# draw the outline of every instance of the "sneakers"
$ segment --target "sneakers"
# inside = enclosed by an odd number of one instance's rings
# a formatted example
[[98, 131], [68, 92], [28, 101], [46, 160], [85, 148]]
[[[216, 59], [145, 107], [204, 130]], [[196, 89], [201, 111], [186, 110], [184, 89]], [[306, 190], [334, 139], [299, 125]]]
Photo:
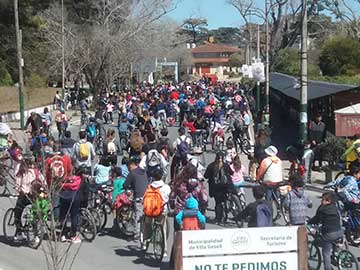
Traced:
[[67, 240], [65, 236], [66, 235], [62, 235], [60, 239], [60, 242], [66, 242]]
[[74, 236], [76, 237], [72, 237], [70, 240], [72, 244], [80, 244], [82, 241], [80, 237], [81, 236]]
[[22, 233], [18, 233], [20, 234], [16, 234], [13, 239], [15, 241], [20, 241], [24, 240], [24, 237]]
[[36, 245], [40, 243], [40, 239], [37, 235], [34, 239], [34, 244]]

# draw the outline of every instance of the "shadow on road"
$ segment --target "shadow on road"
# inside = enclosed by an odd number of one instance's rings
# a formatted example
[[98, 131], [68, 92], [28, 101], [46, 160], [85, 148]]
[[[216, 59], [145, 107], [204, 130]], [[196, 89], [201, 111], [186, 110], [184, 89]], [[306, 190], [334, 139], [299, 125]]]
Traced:
[[144, 265], [149, 267], [156, 268], [163, 270], [167, 270], [169, 269], [168, 264], [168, 262], [161, 262], [160, 264], [155, 262], [153, 258], [149, 257], [149, 255], [145, 251], [141, 250], [139, 246], [130, 245], [126, 248], [122, 248], [116, 249], [114, 251], [116, 255], [127, 257], [138, 257], [133, 260], [134, 265], [135, 264], [140, 265]]
[[18, 242], [14, 242], [13, 240], [1, 235], [0, 238], [0, 243], [2, 243], [12, 247], [19, 247], [24, 246], [24, 243], [20, 241]]

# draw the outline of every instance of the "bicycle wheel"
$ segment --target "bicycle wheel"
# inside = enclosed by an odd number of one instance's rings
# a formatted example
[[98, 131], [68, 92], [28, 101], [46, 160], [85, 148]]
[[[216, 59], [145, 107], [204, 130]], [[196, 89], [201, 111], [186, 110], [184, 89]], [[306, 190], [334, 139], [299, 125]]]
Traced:
[[102, 230], [106, 227], [107, 221], [107, 209], [104, 205], [103, 207], [98, 208], [99, 213], [101, 222], [101, 226], [100, 229]]
[[250, 153], [251, 146], [249, 140], [246, 138], [244, 138], [240, 140], [240, 146], [242, 151], [245, 155], [249, 155]]
[[234, 194], [231, 194], [229, 199], [230, 199], [228, 207], [228, 211], [232, 214], [232, 218], [233, 218], [236, 224], [239, 228], [243, 227], [244, 223], [243, 225], [244, 221], [242, 220], [243, 219], [239, 220], [235, 218], [240, 214], [243, 209], [242, 205], [238, 196]]
[[101, 211], [97, 208], [89, 208], [89, 210], [94, 220], [96, 226], [97, 232], [101, 231], [102, 223], [100, 212]]
[[96, 235], [96, 226], [95, 222], [92, 217], [90, 213], [87, 209], [81, 209], [80, 214], [80, 232], [81, 234], [85, 240], [90, 242], [94, 240]]
[[37, 249], [41, 244], [44, 237], [44, 226], [42, 222], [40, 221], [34, 221], [24, 225], [26, 236], [27, 242], [30, 248]]
[[153, 228], [152, 237], [151, 242], [152, 240], [153, 247], [153, 251], [154, 259], [155, 259], [157, 263], [160, 263], [162, 261], [164, 253], [164, 245], [165, 241], [164, 234], [162, 228], [163, 227], [159, 224], [155, 224]]
[[14, 208], [9, 208], [5, 213], [3, 220], [3, 233], [5, 238], [7, 239], [12, 238], [14, 237], [16, 232], [15, 217], [15, 213]]
[[308, 269], [311, 270], [319, 270], [321, 266], [321, 257], [320, 248], [316, 245], [314, 241], [310, 241], [309, 243], [308, 241]]
[[280, 207], [281, 215], [282, 215], [285, 222], [285, 225], [289, 225], [290, 224], [289, 213], [285, 208], [284, 206], [284, 202], [285, 201], [281, 200]]
[[342, 250], [338, 253], [337, 258], [338, 267], [339, 269], [354, 270], [358, 270], [359, 268], [358, 260], [356, 256], [353, 255], [350, 251], [346, 250]]
[[117, 208], [116, 216], [116, 220], [118, 224], [118, 226], [122, 234], [126, 236], [132, 236], [134, 235], [135, 223], [133, 213], [130, 206], [123, 206], [118, 209]]
[[345, 172], [343, 171], [341, 171], [337, 174], [336, 175], [334, 180], [336, 180], [344, 177], [345, 176]]

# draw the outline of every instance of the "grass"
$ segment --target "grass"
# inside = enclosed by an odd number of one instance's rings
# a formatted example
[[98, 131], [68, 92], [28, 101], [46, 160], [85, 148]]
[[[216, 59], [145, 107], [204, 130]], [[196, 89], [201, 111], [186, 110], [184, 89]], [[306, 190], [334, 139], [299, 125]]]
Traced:
[[[53, 101], [55, 94], [58, 89], [54, 88], [25, 88], [24, 99], [25, 110], [34, 108], [48, 105], [53, 103]], [[15, 87], [0, 87], [0, 113], [17, 112], [19, 111], [19, 98], [18, 89]]]

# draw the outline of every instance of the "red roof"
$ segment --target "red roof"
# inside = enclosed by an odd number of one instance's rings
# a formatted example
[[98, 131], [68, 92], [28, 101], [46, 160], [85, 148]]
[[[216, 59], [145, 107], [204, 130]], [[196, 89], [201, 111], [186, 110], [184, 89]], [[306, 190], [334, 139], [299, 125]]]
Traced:
[[226, 45], [209, 43], [208, 42], [203, 45], [201, 45], [192, 49], [192, 53], [213, 53], [230, 52], [235, 53], [240, 51], [240, 49], [236, 47]]

